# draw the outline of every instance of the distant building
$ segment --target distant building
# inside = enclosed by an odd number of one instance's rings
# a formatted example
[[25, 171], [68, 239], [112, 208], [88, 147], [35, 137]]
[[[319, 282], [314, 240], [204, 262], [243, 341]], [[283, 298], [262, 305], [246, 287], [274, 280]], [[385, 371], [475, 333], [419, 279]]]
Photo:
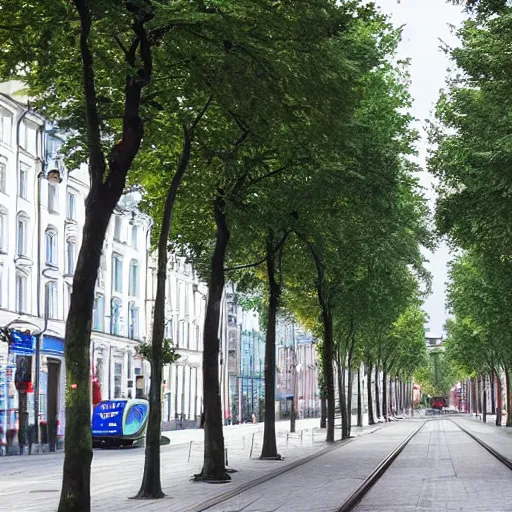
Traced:
[[436, 337], [432, 337], [428, 336], [427, 338], [426, 336], [426, 346], [428, 350], [441, 349], [443, 349], [444, 340], [442, 336]]

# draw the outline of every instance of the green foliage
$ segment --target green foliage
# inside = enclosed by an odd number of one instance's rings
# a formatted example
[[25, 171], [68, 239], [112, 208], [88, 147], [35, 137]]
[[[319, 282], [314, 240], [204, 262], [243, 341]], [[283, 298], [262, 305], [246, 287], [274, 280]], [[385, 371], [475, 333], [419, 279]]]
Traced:
[[[176, 362], [181, 356], [177, 353], [175, 348], [171, 339], [164, 339], [162, 347], [162, 366], [164, 366]], [[145, 342], [141, 342], [136, 348], [136, 353], [147, 361], [151, 362], [152, 358], [152, 344]]]
[[414, 379], [421, 387], [423, 393], [432, 396], [448, 396], [451, 389], [460, 380], [462, 375], [454, 365], [449, 355], [439, 350], [433, 350], [424, 355], [424, 363], [421, 368], [417, 369], [414, 374]]

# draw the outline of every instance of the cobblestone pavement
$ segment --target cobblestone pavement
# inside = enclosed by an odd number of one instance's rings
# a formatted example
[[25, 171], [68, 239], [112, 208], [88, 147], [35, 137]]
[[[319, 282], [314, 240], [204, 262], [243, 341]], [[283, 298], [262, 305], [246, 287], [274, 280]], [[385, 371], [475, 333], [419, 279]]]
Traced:
[[[312, 428], [318, 425], [319, 419], [297, 421], [297, 434], [287, 434], [288, 423], [282, 422], [277, 424], [279, 452], [286, 458], [283, 462], [257, 460], [261, 449], [263, 425], [244, 425], [224, 428], [230, 466], [239, 471], [233, 475], [233, 481], [225, 486], [191, 482], [190, 477], [201, 470], [203, 452], [202, 431], [174, 431], [166, 434], [171, 438], [171, 446], [162, 446], [162, 487], [168, 498], [155, 501], [136, 501], [127, 499], [136, 493], [141, 482], [144, 459], [144, 449], [104, 450], [95, 450], [92, 467], [91, 488], [93, 512], [120, 512], [132, 510], [178, 512], [189, 512], [198, 504], [238, 487], [326, 448], [325, 431]], [[0, 512], [50, 512], [57, 509], [62, 475], [63, 453], [43, 455], [0, 457]], [[354, 429], [354, 433], [364, 434], [374, 430], [367, 427], [363, 429]]]
[[[414, 437], [401, 454], [379, 481], [365, 497], [356, 509], [360, 512], [423, 512], [460, 511], [499, 512], [512, 511], [512, 472], [449, 420], [435, 420], [426, 423], [421, 432]], [[512, 454], [512, 438], [506, 432], [474, 421], [454, 418], [458, 422], [489, 444], [494, 443], [496, 449], [502, 454]]]

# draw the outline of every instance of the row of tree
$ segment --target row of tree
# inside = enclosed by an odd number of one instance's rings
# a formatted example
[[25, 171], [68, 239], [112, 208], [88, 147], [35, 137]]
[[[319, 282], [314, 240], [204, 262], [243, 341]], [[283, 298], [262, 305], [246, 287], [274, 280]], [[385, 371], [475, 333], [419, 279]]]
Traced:
[[[365, 362], [371, 384], [372, 372], [385, 374], [382, 390], [383, 416], [388, 415], [387, 379], [407, 381], [424, 360], [422, 296], [427, 279], [419, 246], [431, 244], [425, 222], [426, 208], [410, 162], [417, 133], [411, 130], [405, 66], [395, 58], [399, 35], [373, 5], [358, 1], [306, 0], [295, 2], [239, 0], [233, 1], [76, 0], [68, 2], [7, 1], [0, 11], [1, 76], [24, 80], [37, 109], [68, 132], [68, 167], [88, 162], [91, 184], [66, 329], [66, 449], [59, 511], [89, 511], [91, 449], [89, 352], [94, 289], [105, 233], [114, 208], [127, 185], [143, 192], [142, 207], [154, 218], [154, 245], [158, 253], [158, 276], [152, 337], [150, 408], [144, 474], [138, 498], [163, 497], [160, 480], [161, 377], [164, 345], [165, 283], [169, 250], [186, 255], [209, 286], [203, 343], [204, 463], [197, 480], [229, 480], [225, 464], [219, 377], [219, 324], [222, 295], [227, 274], [250, 296], [261, 297], [266, 307], [265, 428], [262, 458], [278, 458], [274, 422], [276, 316], [281, 308], [287, 308], [314, 330], [321, 342], [322, 383], [327, 405], [327, 441], [334, 441], [335, 389], [338, 385], [344, 438], [350, 434], [352, 375]], [[378, 395], [376, 416], [381, 415]]]
[[[439, 232], [449, 237], [456, 256], [449, 268], [448, 305], [453, 316], [447, 323], [446, 355], [456, 365], [459, 375], [475, 378], [479, 375], [489, 376], [497, 385], [496, 395], [501, 398], [501, 375], [505, 375], [507, 386], [506, 399], [507, 425], [511, 425], [510, 404], [510, 372], [512, 357], [510, 341], [510, 278], [512, 271], [510, 225], [511, 216], [510, 195], [512, 180], [508, 171], [512, 158], [510, 111], [512, 79], [509, 72], [508, 48], [512, 42], [512, 8], [503, 0], [465, 1], [473, 14], [458, 31], [460, 46], [448, 51], [456, 68], [437, 104], [436, 121], [431, 128], [432, 140], [437, 146], [430, 159], [430, 169], [439, 179], [436, 219]], [[496, 422], [501, 423], [501, 406]]]

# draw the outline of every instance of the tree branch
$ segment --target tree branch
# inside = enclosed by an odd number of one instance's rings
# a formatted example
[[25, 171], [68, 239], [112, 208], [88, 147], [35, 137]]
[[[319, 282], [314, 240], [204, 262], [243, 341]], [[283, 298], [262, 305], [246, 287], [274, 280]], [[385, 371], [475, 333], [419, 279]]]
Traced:
[[[266, 255], [253, 263], [249, 264], [232, 267], [224, 268], [224, 272], [228, 272], [233, 271], [245, 269], [257, 267], [267, 261], [269, 255]], [[282, 248], [291, 232], [290, 231], [286, 231], [270, 255], [273, 256]]]
[[247, 186], [252, 186], [258, 183], [276, 175], [284, 171], [290, 167], [286, 165], [272, 171], [264, 175], [254, 179], [249, 182]]
[[202, 119], [209, 107], [213, 100], [213, 94], [211, 94], [207, 100], [205, 104], [201, 110], [197, 115], [195, 119], [191, 125], [189, 129], [189, 130], [192, 134], [194, 130], [199, 123]]

